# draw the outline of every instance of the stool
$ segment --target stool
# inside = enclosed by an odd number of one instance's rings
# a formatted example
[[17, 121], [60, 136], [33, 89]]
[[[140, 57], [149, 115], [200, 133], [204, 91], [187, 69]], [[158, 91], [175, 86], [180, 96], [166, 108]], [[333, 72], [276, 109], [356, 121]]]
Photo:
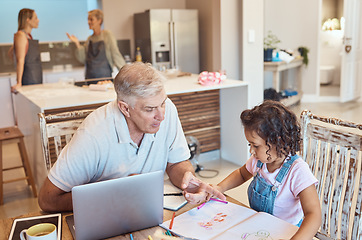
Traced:
[[[17, 126], [12, 126], [14, 127], [1, 128], [0, 131], [0, 187], [0, 205], [3, 205], [3, 184], [22, 180], [26, 179], [28, 184], [32, 187], [34, 197], [37, 197], [37, 194], [33, 176], [31, 170], [24, 142], [24, 136], [18, 128]], [[2, 141], [12, 140], [13, 139], [19, 139], [18, 145], [22, 162], [22, 166], [18, 166], [9, 168], [3, 168], [2, 155]], [[3, 172], [10, 170], [18, 169], [19, 168], [24, 168], [25, 177], [16, 178], [11, 180], [3, 181]]]

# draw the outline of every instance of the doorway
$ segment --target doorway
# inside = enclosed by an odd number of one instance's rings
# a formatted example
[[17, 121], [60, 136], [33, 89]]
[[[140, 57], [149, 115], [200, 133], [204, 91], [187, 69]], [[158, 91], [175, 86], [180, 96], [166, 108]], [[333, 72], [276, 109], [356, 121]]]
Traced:
[[341, 53], [343, 49], [344, 25], [343, 10], [344, 4], [344, 0], [322, 0], [322, 4], [320, 34], [320, 62], [319, 66], [320, 76], [320, 97], [334, 97], [339, 99], [340, 95], [341, 71], [342, 58]]

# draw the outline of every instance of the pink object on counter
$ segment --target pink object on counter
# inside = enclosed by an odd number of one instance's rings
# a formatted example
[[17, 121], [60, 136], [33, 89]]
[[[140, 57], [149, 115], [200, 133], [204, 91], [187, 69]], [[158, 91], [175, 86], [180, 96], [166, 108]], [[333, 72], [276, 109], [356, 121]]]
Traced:
[[219, 84], [224, 80], [226, 79], [226, 75], [222, 73], [218, 72], [210, 72], [204, 71], [199, 74], [198, 83], [204, 86], [214, 85]]

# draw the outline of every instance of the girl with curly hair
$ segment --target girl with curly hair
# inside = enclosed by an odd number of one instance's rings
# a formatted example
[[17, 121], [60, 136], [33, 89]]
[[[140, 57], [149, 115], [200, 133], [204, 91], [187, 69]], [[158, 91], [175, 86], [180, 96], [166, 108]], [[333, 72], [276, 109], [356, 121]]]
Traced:
[[286, 221], [292, 224], [300, 227], [292, 239], [312, 239], [319, 228], [321, 224], [321, 212], [319, 200], [315, 186], [318, 182], [310, 170], [306, 162], [296, 154], [300, 149], [301, 136], [300, 135], [300, 126], [296, 115], [279, 102], [267, 100], [260, 105], [242, 112], [240, 117], [243, 125], [246, 138], [249, 143], [251, 156], [243, 166], [233, 172], [216, 186], [219, 191], [223, 192], [236, 187], [244, 183], [253, 177], [248, 189], [248, 195], [250, 207], [257, 211], [266, 212]]

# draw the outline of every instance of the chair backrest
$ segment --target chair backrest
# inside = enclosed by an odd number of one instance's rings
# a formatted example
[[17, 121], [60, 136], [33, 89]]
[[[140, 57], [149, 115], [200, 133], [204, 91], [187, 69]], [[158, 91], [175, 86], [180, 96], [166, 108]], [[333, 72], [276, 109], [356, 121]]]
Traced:
[[83, 121], [94, 109], [88, 109], [86, 110], [80, 110], [46, 115], [43, 113], [39, 113], [40, 133], [43, 152], [47, 171], [49, 171], [57, 159], [61, 151], [64, 147], [71, 139], [74, 134], [80, 125]]
[[362, 136], [362, 124], [358, 124], [335, 118], [328, 118], [315, 115], [305, 109], [301, 114], [301, 128], [303, 140], [302, 154], [303, 158], [309, 165], [312, 171], [319, 181], [317, 188], [318, 195], [321, 201], [322, 217], [322, 224], [319, 232], [316, 236], [320, 239], [362, 239], [362, 224], [361, 220], [362, 194], [361, 156]]

